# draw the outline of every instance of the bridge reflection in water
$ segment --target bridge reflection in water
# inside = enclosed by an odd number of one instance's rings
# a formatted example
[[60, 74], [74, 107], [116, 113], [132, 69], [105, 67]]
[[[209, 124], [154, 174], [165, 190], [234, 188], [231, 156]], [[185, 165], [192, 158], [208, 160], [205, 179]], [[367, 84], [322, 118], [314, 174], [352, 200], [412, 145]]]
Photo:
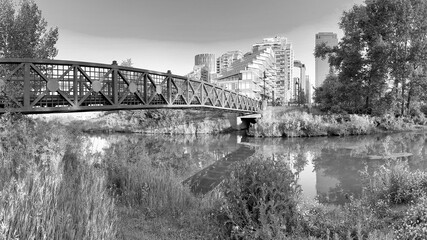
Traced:
[[245, 113], [254, 113], [258, 111], [260, 103], [256, 100], [207, 82], [188, 79], [182, 76], [174, 75], [169, 71], [164, 73], [141, 69], [118, 66], [116, 62], [111, 65], [70, 61], [25, 59], [0, 59], [0, 113], [8, 111], [27, 113], [73, 112], [135, 109], [181, 108], [200, 108], [217, 109]]
[[227, 155], [223, 158], [217, 161], [211, 165], [203, 169], [194, 175], [184, 181], [183, 184], [189, 185], [192, 192], [196, 194], [205, 194], [212, 190], [222, 182], [230, 173], [232, 169], [232, 165], [237, 162], [242, 161], [252, 156], [256, 152], [254, 148], [243, 145], [235, 151]]

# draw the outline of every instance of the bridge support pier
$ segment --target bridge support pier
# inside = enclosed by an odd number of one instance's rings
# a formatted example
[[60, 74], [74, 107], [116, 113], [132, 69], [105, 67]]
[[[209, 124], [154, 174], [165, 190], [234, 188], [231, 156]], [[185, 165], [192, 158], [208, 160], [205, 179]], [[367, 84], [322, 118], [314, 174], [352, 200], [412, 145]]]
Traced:
[[257, 114], [247, 115], [242, 116], [238, 114], [232, 114], [229, 116], [229, 120], [234, 130], [244, 130], [249, 128], [251, 122], [252, 123], [256, 123], [256, 119], [261, 118], [261, 114]]

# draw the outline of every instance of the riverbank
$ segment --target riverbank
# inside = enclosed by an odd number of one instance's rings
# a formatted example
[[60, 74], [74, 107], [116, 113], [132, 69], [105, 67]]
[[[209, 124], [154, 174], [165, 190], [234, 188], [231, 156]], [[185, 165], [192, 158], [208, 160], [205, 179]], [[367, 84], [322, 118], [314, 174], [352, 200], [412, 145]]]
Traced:
[[299, 110], [284, 112], [277, 111], [273, 108], [269, 108], [263, 112], [263, 116], [256, 123], [251, 125], [246, 134], [252, 137], [304, 137], [335, 136], [363, 135], [387, 132], [407, 131], [418, 130], [426, 130], [426, 119], [419, 119], [415, 120], [410, 118], [396, 117], [390, 115], [386, 115], [379, 117], [374, 117], [367, 115], [356, 115], [352, 114], [340, 115], [336, 114], [326, 115], [315, 115]]
[[224, 133], [234, 131], [232, 122], [234, 115], [230, 113], [219, 111], [191, 110], [135, 110], [131, 111], [122, 111], [106, 112], [95, 118], [80, 120], [75, 120], [68, 123], [68, 125], [86, 132], [97, 133], [112, 133], [116, 132], [123, 133], [169, 134], [211, 134]]
[[[363, 194], [359, 197], [350, 195], [343, 205], [328, 205], [313, 201], [302, 201], [300, 187], [297, 181], [298, 175], [291, 170], [288, 161], [282, 161], [260, 154], [238, 163], [232, 170], [233, 174], [215, 191], [203, 196], [194, 196], [187, 186], [182, 185], [184, 171], [176, 162], [184, 161], [185, 168], [189, 165], [197, 166], [202, 159], [193, 155], [194, 162], [185, 161], [174, 152], [184, 149], [150, 143], [142, 144], [129, 139], [120, 139], [106, 149], [103, 155], [91, 154], [85, 151], [80, 133], [72, 128], [66, 128], [53, 122], [41, 122], [11, 117], [0, 121], [0, 147], [3, 163], [0, 167], [0, 216], [4, 228], [0, 228], [0, 239], [13, 238], [18, 235], [30, 239], [34, 236], [44, 236], [49, 239], [77, 236], [81, 239], [244, 239], [418, 239], [426, 237], [426, 212], [427, 172], [419, 170], [411, 171], [405, 161], [388, 161], [375, 168], [363, 171]], [[148, 151], [159, 153], [163, 151], [172, 151], [170, 157], [148, 155]], [[422, 137], [417, 143], [426, 143]], [[225, 144], [220, 139], [217, 144]]]

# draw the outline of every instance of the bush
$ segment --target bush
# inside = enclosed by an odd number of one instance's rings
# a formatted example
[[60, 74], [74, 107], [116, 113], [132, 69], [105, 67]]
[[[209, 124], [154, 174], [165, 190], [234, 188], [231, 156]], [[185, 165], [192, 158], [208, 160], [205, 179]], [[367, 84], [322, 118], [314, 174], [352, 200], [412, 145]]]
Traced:
[[396, 239], [415, 239], [419, 240], [427, 238], [427, 200], [426, 196], [422, 196], [417, 203], [410, 207], [408, 211], [405, 212], [403, 219], [395, 224], [395, 232]]
[[233, 230], [229, 232], [232, 237], [241, 237], [245, 239], [277, 239], [284, 236], [287, 233], [291, 233], [298, 228], [298, 216], [297, 205], [300, 189], [296, 182], [296, 178], [285, 162], [268, 159], [263, 159], [253, 158], [235, 167], [231, 177], [223, 184], [224, 198], [225, 202], [223, 207], [223, 211], [228, 219], [228, 227]]
[[349, 119], [350, 121], [344, 123], [344, 125], [350, 135], [364, 135], [369, 134], [373, 132], [375, 128], [374, 120], [370, 117], [365, 115], [350, 115]]
[[375, 121], [377, 123], [377, 127], [382, 130], [389, 131], [398, 131], [405, 130], [410, 128], [411, 124], [410, 120], [403, 117], [396, 117], [392, 115], [388, 114], [376, 118]]
[[300, 204], [300, 210], [302, 217], [301, 222], [302, 230], [306, 235], [318, 237], [322, 239], [326, 239], [335, 235], [339, 237], [339, 239], [362, 239], [381, 227], [378, 223], [379, 222], [370, 209], [361, 200], [351, 199], [351, 201], [342, 206], [331, 205], [327, 205], [316, 203], [304, 203]]
[[372, 133], [376, 131], [375, 119], [366, 115], [350, 115], [346, 114], [334, 115], [327, 115], [321, 116], [313, 115], [303, 112], [290, 112], [269, 120], [262, 119], [257, 123], [249, 127], [248, 135], [258, 137], [297, 137], [328, 136], [364, 135]]
[[366, 170], [363, 172], [365, 184], [365, 193], [370, 200], [373, 206], [377, 206], [384, 203], [387, 206], [398, 204], [408, 204], [414, 202], [423, 195], [427, 193], [427, 173], [419, 170], [414, 171], [410, 171], [407, 162], [395, 160], [397, 161], [390, 161], [384, 165], [383, 165], [370, 176], [369, 175]]

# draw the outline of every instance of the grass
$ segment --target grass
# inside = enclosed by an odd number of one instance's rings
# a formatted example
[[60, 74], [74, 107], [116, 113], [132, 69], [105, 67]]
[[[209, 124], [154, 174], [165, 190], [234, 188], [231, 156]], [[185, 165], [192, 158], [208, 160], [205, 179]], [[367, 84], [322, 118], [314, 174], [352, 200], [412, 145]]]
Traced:
[[67, 124], [86, 132], [126, 132], [151, 133], [156, 134], [160, 133], [165, 134], [185, 134], [214, 133], [227, 132], [231, 130], [231, 125], [227, 113], [219, 111], [195, 110], [185, 110], [160, 109], [156, 110], [147, 110], [119, 111], [106, 113], [98, 118], [84, 121], [77, 120]]
[[83, 162], [83, 156], [79, 155], [78, 143], [79, 138], [73, 132], [58, 126], [54, 123], [36, 122], [21, 116], [14, 116], [7, 114], [0, 119], [1, 123], [0, 136], [1, 140], [0, 145], [1, 158], [0, 171], [2, 175], [0, 179], [0, 239], [115, 239], [117, 230], [117, 214], [114, 201], [108, 194], [103, 174]]

